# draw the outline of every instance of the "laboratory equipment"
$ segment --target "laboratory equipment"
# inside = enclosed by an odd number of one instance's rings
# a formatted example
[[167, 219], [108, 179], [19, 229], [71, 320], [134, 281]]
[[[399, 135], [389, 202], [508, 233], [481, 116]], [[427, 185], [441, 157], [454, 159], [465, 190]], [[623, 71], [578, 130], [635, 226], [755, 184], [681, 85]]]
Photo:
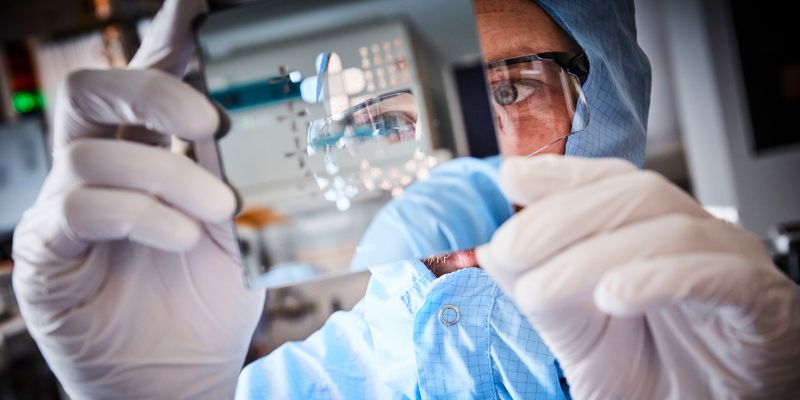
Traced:
[[288, 102], [300, 98], [300, 83], [302, 79], [302, 73], [295, 71], [288, 72], [279, 68], [275, 76], [227, 87], [210, 92], [209, 96], [227, 110], [234, 111], [276, 103]]
[[[241, 246], [242, 258], [250, 287], [276, 287], [348, 272], [358, 242], [377, 211], [412, 182], [426, 177], [433, 166], [451, 157], [448, 111], [430, 91], [442, 91], [443, 79], [435, 76], [449, 70], [448, 63], [479, 54], [476, 35], [453, 46], [435, 27], [417, 20], [428, 17], [426, 2], [414, 2], [401, 6], [387, 1], [358, 5], [326, 4], [281, 10], [281, 6], [264, 1], [212, 12], [196, 25], [195, 34], [201, 59], [205, 90], [229, 112], [233, 128], [218, 142], [217, 155], [197, 154], [202, 165], [221, 161], [217, 170], [240, 194], [245, 216], [266, 215], [275, 216], [254, 222], [252, 218], [238, 218], [235, 226]], [[462, 19], [466, 30], [476, 34], [469, 1], [448, 5], [448, 13]], [[371, 10], [380, 9], [382, 17], [376, 18]], [[331, 18], [333, 14], [347, 16], [346, 20]], [[436, 57], [426, 57], [434, 50]]]
[[47, 151], [45, 135], [41, 121], [37, 118], [26, 118], [17, 122], [0, 124], [0, 203], [3, 207], [0, 211], [0, 242], [10, 239], [11, 233], [27, 207], [33, 203], [48, 171]]
[[484, 64], [481, 59], [477, 59], [455, 64], [452, 68], [452, 80], [448, 86], [450, 90], [458, 100], [458, 105], [451, 108], [454, 115], [453, 122], [457, 126], [456, 131], [464, 133], [455, 137], [458, 154], [479, 158], [494, 156], [499, 154], [499, 149], [495, 133], [494, 119], [491, 111], [490, 100], [485, 79]]

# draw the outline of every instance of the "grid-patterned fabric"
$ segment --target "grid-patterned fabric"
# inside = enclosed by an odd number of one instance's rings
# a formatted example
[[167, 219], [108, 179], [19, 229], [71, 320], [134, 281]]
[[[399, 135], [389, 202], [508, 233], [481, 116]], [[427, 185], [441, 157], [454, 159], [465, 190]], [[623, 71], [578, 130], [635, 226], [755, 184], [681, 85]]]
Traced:
[[509, 300], [481, 269], [468, 269], [455, 272], [437, 279], [418, 261], [399, 261], [375, 267], [366, 297], [352, 311], [335, 313], [322, 328], [305, 341], [285, 344], [269, 355], [249, 365], [240, 376], [237, 398], [380, 399], [422, 398], [427, 399], [568, 399], [560, 384], [561, 373], [554, 358], [537, 334]]
[[[419, 389], [423, 397], [441, 399], [507, 398], [522, 399], [566, 399], [559, 383], [560, 374], [555, 359], [541, 339], [502, 291], [479, 269], [466, 269], [445, 275], [433, 283], [414, 319], [414, 338]], [[453, 318], [440, 313], [458, 309], [458, 321], [449, 325]]]
[[[400, 198], [380, 212], [362, 242], [369, 245], [359, 258], [366, 265], [375, 265], [366, 296], [353, 311], [334, 314], [322, 329], [303, 342], [289, 343], [247, 367], [240, 377], [237, 398], [434, 398], [438, 399], [499, 398], [562, 399], [566, 396], [560, 385], [561, 374], [554, 358], [527, 321], [489, 277], [480, 269], [461, 270], [436, 279], [416, 258], [438, 252], [470, 247], [487, 242], [499, 225], [510, 217], [512, 210], [497, 186], [498, 160], [459, 159], [438, 167], [426, 182], [414, 185]], [[451, 324], [444, 323], [439, 314], [444, 309], [450, 321], [457, 309], [459, 319]]]

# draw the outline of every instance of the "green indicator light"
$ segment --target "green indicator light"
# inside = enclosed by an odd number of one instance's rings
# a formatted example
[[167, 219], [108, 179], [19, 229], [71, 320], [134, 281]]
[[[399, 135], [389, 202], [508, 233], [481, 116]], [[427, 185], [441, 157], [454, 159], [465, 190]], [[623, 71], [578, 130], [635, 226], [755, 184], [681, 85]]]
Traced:
[[12, 94], [12, 105], [16, 112], [21, 114], [30, 112], [41, 107], [43, 103], [43, 97], [40, 92], [21, 91]]

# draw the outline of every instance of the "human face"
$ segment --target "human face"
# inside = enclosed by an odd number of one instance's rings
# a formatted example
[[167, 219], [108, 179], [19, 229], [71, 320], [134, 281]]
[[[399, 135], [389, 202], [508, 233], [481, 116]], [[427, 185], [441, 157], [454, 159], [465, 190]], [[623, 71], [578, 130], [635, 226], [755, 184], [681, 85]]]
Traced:
[[[577, 45], [542, 9], [531, 0], [474, 0], [475, 9], [480, 41], [486, 63], [504, 59], [545, 52], [575, 52], [579, 49]], [[527, 155], [550, 143], [553, 138], [552, 132], [568, 132], [571, 124], [571, 118], [566, 108], [559, 105], [553, 107], [551, 115], [537, 122], [537, 130], [527, 131], [518, 125], [525, 124], [516, 115], [507, 113], [493, 101], [495, 109], [495, 122], [498, 132], [497, 136], [501, 154], [506, 155]], [[565, 150], [565, 141], [559, 141], [541, 152], [563, 154]]]

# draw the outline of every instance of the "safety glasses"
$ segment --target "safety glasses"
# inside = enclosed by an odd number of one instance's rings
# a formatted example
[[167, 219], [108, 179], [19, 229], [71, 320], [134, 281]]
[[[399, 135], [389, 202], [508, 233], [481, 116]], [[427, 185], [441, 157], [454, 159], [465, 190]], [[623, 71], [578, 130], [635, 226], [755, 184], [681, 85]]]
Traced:
[[513, 151], [518, 155], [532, 156], [565, 139], [569, 136], [586, 128], [589, 121], [589, 108], [580, 85], [587, 79], [589, 70], [588, 61], [584, 53], [576, 54], [555, 52], [529, 55], [490, 62], [486, 67], [486, 71], [496, 128], [504, 143], [513, 143]]

